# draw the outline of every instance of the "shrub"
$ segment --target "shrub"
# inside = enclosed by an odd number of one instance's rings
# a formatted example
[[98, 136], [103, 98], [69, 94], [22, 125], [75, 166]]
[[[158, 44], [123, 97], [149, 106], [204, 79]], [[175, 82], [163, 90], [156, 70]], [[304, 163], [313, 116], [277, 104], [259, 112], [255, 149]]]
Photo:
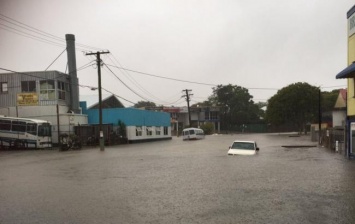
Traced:
[[209, 135], [214, 133], [214, 127], [213, 123], [204, 123], [206, 124], [202, 124], [200, 128], [203, 130], [206, 135]]

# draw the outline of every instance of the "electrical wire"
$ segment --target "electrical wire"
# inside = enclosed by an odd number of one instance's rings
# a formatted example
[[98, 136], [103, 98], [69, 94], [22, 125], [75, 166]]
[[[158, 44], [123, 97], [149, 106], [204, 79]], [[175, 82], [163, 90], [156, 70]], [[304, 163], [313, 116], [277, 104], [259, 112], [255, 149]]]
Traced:
[[[141, 98], [146, 101], [156, 103], [154, 104], [159, 104], [159, 103], [153, 100], [148, 99], [139, 94], [130, 87], [124, 82], [104, 63], [103, 63], [110, 72], [124, 85], [135, 94]], [[180, 100], [180, 98], [175, 101], [173, 102], [166, 102], [163, 104], [174, 104], [172, 103], [176, 102]]]
[[[215, 84], [206, 83], [191, 81], [185, 80], [172, 78], [156, 75], [138, 71], [126, 68], [113, 65], [107, 64], [105, 65], [109, 66], [124, 70], [136, 73], [153, 77], [175, 81], [188, 83], [201, 85], [217, 87], [219, 85]], [[246, 89], [255, 90], [279, 90], [276, 88], [259, 88], [249, 87]]]
[[146, 98], [142, 96], [135, 91], [131, 88], [116, 75], [104, 62], [103, 65], [105, 65], [108, 70], [124, 85], [125, 86], [135, 94], [141, 98], [147, 101], [151, 101]]
[[[117, 97], [130, 103], [134, 105], [135, 103], [122, 97], [103, 87], [101, 87], [101, 89]], [[91, 86], [85, 85], [77, 85], [80, 87], [84, 88], [88, 88], [92, 90], [98, 89], [98, 87]]]
[[[39, 35], [43, 37], [36, 36], [34, 35], [4, 24], [0, 23], [2, 25], [8, 28], [8, 29], [4, 29], [11, 32], [13, 32], [9, 30], [10, 29], [18, 31], [14, 33], [27, 37], [50, 44], [57, 46], [59, 44], [60, 46], [66, 42], [66, 40], [57, 36], [53, 35], [49, 33], [38, 29], [21, 22], [4, 15], [0, 13], [0, 21], [1, 20], [20, 28]], [[78, 49], [82, 51], [85, 51], [85, 49], [96, 50], [102, 50], [102, 48], [99, 48], [83, 44], [76, 42], [76, 46], [80, 46], [75, 48]], [[52, 40], [44, 39], [46, 38], [50, 38]], [[22, 34], [26, 34], [28, 36], [26, 36]], [[57, 42], [62, 42], [60, 43]]]
[[1, 23], [0, 25], [0, 29], [6, 30], [8, 31], [19, 35], [25, 37], [35, 40], [48, 44], [59, 47], [63, 48], [64, 46], [65, 48], [65, 44], [61, 44], [47, 40], [42, 40], [36, 37], [28, 36], [30, 35], [23, 34], [19, 32], [13, 31], [6, 28], [1, 27]]
[[61, 56], [66, 50], [65, 48], [56, 59], [45, 69], [46, 72], [48, 68]]
[[[129, 75], [127, 71], [121, 70], [119, 70], [126, 78], [132, 82], [135, 86], [146, 94], [152, 96], [150, 97], [158, 99], [156, 98], [158, 97], [156, 97], [141, 86], [134, 78]], [[109, 55], [106, 56], [109, 58], [115, 65], [115, 63]], [[117, 62], [120, 66], [121, 65], [119, 61], [113, 56], [113, 57]]]
[[212, 86], [214, 87], [218, 85], [212, 84], [197, 82], [190, 81], [178, 79], [165, 77], [163, 76], [156, 75], [143, 72], [137, 71], [130, 69], [121, 67], [108, 64], [106, 65], [109, 66], [124, 70], [136, 73], [153, 77], [164, 79], [171, 80], [175, 81], [188, 83], [195, 84], [210, 86]]
[[[167, 101], [159, 98], [154, 95], [147, 90], [134, 79], [127, 71], [123, 70], [118, 70], [139, 89], [147, 95], [156, 100], [160, 101], [159, 104], [170, 104], [172, 103]], [[115, 64], [116, 64], [115, 61], [122, 67], [123, 67], [117, 58], [111, 53], [111, 54], [114, 59], [113, 61], [109, 54], [105, 55], [106, 56]]]

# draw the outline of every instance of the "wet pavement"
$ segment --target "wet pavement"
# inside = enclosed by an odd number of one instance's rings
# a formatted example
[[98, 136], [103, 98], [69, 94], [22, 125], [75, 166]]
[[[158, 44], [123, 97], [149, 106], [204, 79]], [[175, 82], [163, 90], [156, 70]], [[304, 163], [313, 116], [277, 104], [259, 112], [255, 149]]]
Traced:
[[[0, 223], [355, 223], [355, 161], [348, 160], [343, 156], [328, 149], [315, 147], [283, 148], [282, 145], [315, 145], [309, 141], [310, 137], [291, 137], [275, 134], [246, 134], [242, 135], [214, 135], [198, 141], [182, 141], [181, 137], [166, 141], [106, 147], [104, 152], [100, 152], [99, 148], [89, 148], [78, 151], [60, 152], [56, 150], [20, 151], [0, 151]], [[257, 140], [260, 150], [256, 156], [227, 156], [228, 147], [234, 139], [245, 140]]]

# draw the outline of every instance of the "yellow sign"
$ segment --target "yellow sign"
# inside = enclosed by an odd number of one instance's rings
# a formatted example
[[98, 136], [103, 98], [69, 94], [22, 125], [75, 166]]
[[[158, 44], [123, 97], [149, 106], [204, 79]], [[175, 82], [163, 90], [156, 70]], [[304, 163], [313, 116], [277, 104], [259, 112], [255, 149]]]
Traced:
[[38, 105], [38, 95], [35, 93], [21, 93], [17, 94], [17, 105], [22, 106], [27, 106]]

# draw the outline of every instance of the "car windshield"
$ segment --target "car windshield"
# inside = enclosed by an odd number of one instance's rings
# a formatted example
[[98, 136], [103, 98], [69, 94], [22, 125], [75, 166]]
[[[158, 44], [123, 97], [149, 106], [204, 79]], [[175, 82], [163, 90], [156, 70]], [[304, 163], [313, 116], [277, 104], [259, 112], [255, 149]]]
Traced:
[[234, 149], [240, 149], [253, 150], [255, 149], [254, 144], [255, 143], [243, 142], [234, 142], [231, 148]]

